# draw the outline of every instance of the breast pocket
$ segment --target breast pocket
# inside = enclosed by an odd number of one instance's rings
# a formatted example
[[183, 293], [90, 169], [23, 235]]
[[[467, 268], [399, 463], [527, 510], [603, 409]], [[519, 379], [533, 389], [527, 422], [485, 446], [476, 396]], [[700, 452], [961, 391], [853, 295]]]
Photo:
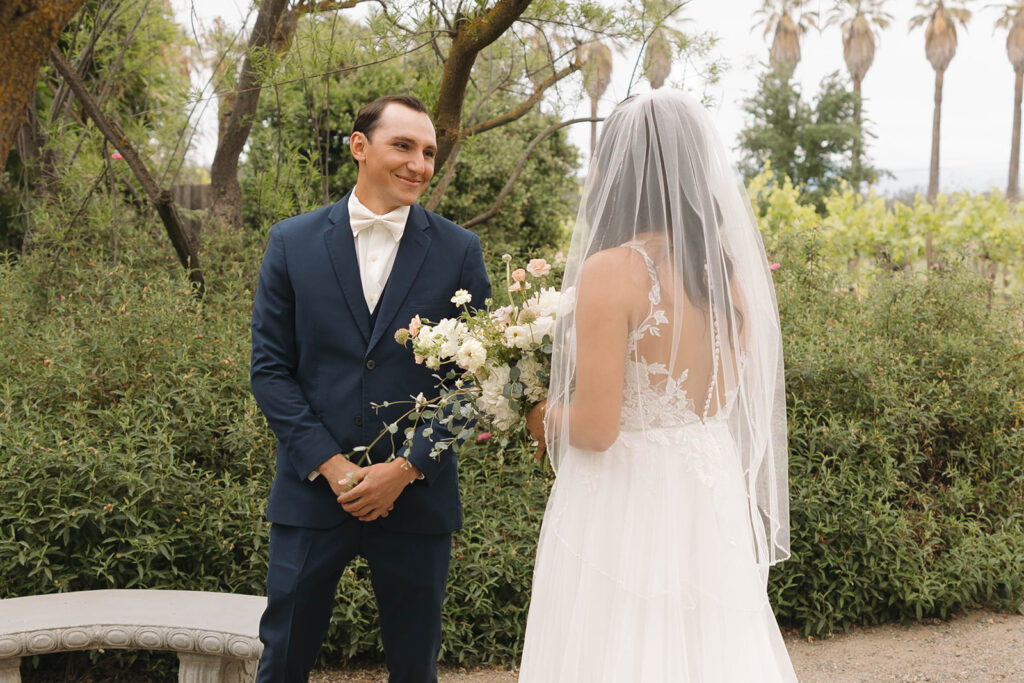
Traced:
[[418, 314], [423, 319], [436, 323], [443, 318], [453, 317], [457, 315], [458, 311], [453, 304], [435, 300], [428, 302], [420, 302], [410, 301], [406, 307], [409, 312], [409, 319]]

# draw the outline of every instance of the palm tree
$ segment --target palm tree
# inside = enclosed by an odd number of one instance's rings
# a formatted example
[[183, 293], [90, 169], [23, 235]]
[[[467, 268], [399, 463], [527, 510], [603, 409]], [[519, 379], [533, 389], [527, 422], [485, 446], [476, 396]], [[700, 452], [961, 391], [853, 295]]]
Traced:
[[942, 92], [944, 72], [956, 52], [957, 40], [955, 25], [958, 21], [964, 29], [972, 14], [966, 7], [970, 0], [952, 0], [948, 8], [943, 0], [918, 0], [917, 7], [922, 12], [911, 19], [909, 27], [912, 30], [925, 24], [925, 47], [926, 55], [936, 73], [935, 82], [934, 106], [929, 184], [927, 197], [929, 201], [934, 201], [938, 191], [939, 169], [939, 150]]
[[663, 85], [671, 70], [673, 53], [671, 44], [668, 38], [668, 30], [664, 26], [655, 30], [646, 44], [644, 58], [644, 73], [653, 89], [658, 89]]
[[[584, 85], [591, 99], [591, 117], [596, 119], [598, 101], [610, 84], [612, 65], [612, 54], [610, 49], [602, 43], [595, 41], [581, 47], [581, 59], [583, 66], [583, 75]], [[597, 128], [597, 121], [591, 121], [591, 139], [590, 152], [592, 158], [596, 148]]]
[[1014, 108], [1009, 176], [1006, 194], [1011, 201], [1016, 201], [1019, 196], [1019, 182], [1022, 90], [1024, 92], [1024, 1], [1009, 3], [1002, 6], [1002, 15], [995, 25], [1000, 28], [1009, 28], [1006, 45], [1008, 57], [1014, 69], [1015, 77]]
[[[826, 26], [841, 22], [844, 58], [853, 83], [854, 90], [857, 95], [854, 114], [858, 129], [861, 125], [861, 87], [862, 81], [873, 62], [876, 44], [876, 31], [887, 28], [893, 17], [882, 9], [884, 0], [839, 0], [830, 11]], [[860, 137], [854, 142], [852, 165], [854, 176], [859, 178], [860, 158], [862, 153]]]
[[[817, 13], [800, 11], [810, 0], [763, 0], [763, 6], [754, 13], [763, 17], [754, 26], [764, 25], [764, 37], [774, 30], [769, 62], [772, 69], [781, 69], [790, 75], [801, 58], [799, 40], [809, 27], [816, 27]], [[798, 13], [796, 21], [791, 16]]]

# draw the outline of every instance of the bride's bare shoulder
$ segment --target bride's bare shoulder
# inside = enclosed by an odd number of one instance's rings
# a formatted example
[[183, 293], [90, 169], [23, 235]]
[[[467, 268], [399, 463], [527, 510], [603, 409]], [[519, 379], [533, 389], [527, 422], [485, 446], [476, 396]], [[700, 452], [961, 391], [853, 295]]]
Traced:
[[619, 246], [596, 252], [587, 257], [582, 266], [580, 274], [580, 287], [599, 289], [613, 297], [619, 295], [631, 300], [640, 290], [646, 296], [649, 276], [643, 257], [635, 250], [627, 246]]

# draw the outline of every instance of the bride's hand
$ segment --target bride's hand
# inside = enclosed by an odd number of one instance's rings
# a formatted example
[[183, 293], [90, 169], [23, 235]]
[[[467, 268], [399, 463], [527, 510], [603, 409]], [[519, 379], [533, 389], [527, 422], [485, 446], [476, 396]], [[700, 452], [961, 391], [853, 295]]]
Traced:
[[542, 458], [546, 450], [545, 430], [544, 423], [547, 403], [546, 398], [534, 406], [526, 415], [526, 426], [532, 437], [538, 444], [537, 450], [534, 457], [535, 462], [539, 462]]

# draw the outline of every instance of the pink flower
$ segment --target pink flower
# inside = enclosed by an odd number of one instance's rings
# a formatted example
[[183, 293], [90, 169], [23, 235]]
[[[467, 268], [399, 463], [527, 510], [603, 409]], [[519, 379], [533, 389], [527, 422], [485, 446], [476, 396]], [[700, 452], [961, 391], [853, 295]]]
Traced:
[[110, 159], [120, 160], [124, 158], [120, 152], [115, 152], [110, 155]]
[[781, 267], [781, 263], [776, 262], [769, 264], [769, 270], [773, 271], [777, 270]]
[[522, 291], [522, 285], [520, 281], [516, 281], [507, 289], [510, 293]]
[[491, 436], [491, 432], [481, 432], [477, 437], [477, 442], [482, 443], [488, 441]]
[[551, 266], [547, 263], [545, 259], [531, 259], [528, 263], [526, 270], [535, 277], [539, 277], [547, 275], [551, 271]]
[[409, 326], [409, 331], [410, 337], [415, 338], [420, 330], [422, 320], [418, 314], [411, 319]]
[[520, 268], [513, 271], [511, 275], [513, 279], [517, 282], [521, 282], [525, 281], [527, 273], [524, 269]]
[[424, 357], [418, 354], [414, 354], [414, 360], [416, 364], [423, 364], [424, 360]]

